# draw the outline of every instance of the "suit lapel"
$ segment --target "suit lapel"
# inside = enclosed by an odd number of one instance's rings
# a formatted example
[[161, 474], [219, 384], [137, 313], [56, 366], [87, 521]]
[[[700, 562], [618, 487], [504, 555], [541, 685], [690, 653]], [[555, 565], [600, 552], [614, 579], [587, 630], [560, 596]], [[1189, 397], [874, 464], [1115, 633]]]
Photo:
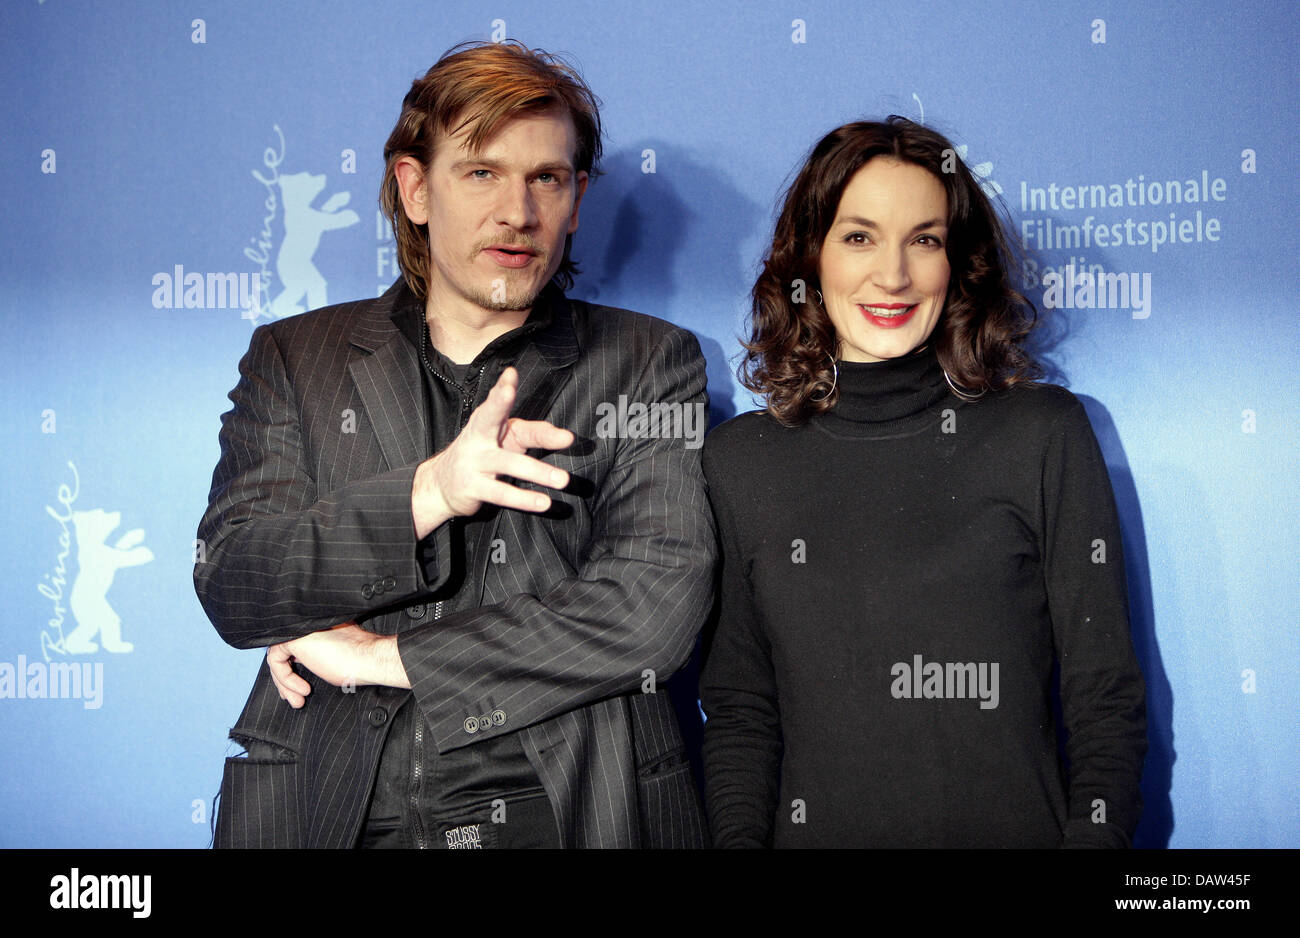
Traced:
[[560, 295], [552, 300], [552, 321], [547, 327], [538, 331], [521, 353], [515, 365], [520, 374], [519, 391], [512, 416], [530, 420], [543, 419], [549, 413], [555, 397], [572, 372], [569, 368], [578, 358], [579, 349], [572, 319], [572, 310], [568, 299]]
[[372, 353], [355, 359], [349, 366], [349, 370], [390, 469], [402, 468], [430, 455], [429, 427], [427, 423], [418, 355], [391, 318], [396, 286], [387, 292], [371, 314], [358, 322], [350, 339], [352, 345]]
[[[512, 416], [528, 420], [539, 420], [547, 418], [560, 391], [571, 378], [579, 352], [569, 300], [557, 292], [552, 298], [552, 321], [547, 327], [538, 331], [523, 349], [514, 364], [519, 372], [519, 388]], [[488, 523], [475, 525], [471, 543], [467, 544], [467, 555], [475, 565], [470, 575], [478, 590], [476, 605], [482, 605], [484, 600], [487, 568], [492, 542], [497, 538], [503, 510], [494, 506], [485, 506], [484, 512], [492, 512]], [[530, 450], [528, 455], [540, 458], [547, 450]]]

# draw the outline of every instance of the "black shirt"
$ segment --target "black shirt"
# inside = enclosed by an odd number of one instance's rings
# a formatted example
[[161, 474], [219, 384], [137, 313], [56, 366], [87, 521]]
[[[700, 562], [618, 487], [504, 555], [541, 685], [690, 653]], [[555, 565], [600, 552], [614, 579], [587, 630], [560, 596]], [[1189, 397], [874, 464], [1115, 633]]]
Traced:
[[[409, 695], [393, 720], [387, 736], [367, 818], [368, 840], [373, 838], [374, 829], [397, 828], [415, 832], [403, 846], [443, 846], [437, 831], [467, 819], [488, 816], [496, 799], [512, 803], [546, 798], [539, 778], [524, 754], [518, 734], [512, 733], [439, 754], [423, 716]], [[432, 440], [429, 456], [446, 447], [459, 433], [474, 408], [483, 401], [504, 369], [514, 362], [530, 335], [550, 322], [554, 288], [548, 286], [538, 298], [523, 325], [493, 340], [469, 363], [457, 364], [443, 355], [430, 343], [423, 302], [404, 284], [394, 307], [393, 320], [421, 356], [422, 392]], [[443, 587], [421, 599], [432, 618], [468, 607], [475, 599], [474, 590], [465, 581], [467, 532], [482, 519], [457, 517], [451, 520], [451, 557], [435, 557], [435, 536], [432, 532], [417, 545], [428, 580], [438, 563], [451, 564], [451, 573]]]

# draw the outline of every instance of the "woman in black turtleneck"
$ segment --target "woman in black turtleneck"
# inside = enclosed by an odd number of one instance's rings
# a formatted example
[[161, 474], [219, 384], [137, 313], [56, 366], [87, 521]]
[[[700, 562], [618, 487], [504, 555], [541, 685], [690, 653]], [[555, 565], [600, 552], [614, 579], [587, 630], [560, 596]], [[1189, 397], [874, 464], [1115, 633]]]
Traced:
[[[1131, 648], [1119, 528], [1106, 469], [1084, 410], [1067, 390], [1033, 381], [1040, 374], [1022, 346], [1035, 313], [1009, 285], [1007, 238], [993, 208], [946, 138], [903, 118], [842, 126], [818, 143], [788, 192], [763, 272], [754, 289], [753, 328], [740, 378], [767, 406], [717, 427], [705, 443], [704, 464], [724, 555], [718, 614], [702, 675], [707, 801], [715, 846], [976, 847], [1126, 846], [1140, 813], [1139, 779], [1146, 746], [1143, 682]], [[1058, 662], [1068, 770], [1059, 757], [1052, 699], [1053, 665]]]

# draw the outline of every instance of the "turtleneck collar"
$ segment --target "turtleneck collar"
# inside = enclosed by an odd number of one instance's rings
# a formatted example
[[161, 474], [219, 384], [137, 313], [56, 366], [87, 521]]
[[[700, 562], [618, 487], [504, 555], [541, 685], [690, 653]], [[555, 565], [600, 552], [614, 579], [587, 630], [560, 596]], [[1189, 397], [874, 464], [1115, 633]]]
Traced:
[[903, 357], [876, 362], [838, 361], [838, 398], [834, 407], [820, 418], [827, 429], [852, 433], [888, 431], [931, 408], [949, 393], [932, 343]]

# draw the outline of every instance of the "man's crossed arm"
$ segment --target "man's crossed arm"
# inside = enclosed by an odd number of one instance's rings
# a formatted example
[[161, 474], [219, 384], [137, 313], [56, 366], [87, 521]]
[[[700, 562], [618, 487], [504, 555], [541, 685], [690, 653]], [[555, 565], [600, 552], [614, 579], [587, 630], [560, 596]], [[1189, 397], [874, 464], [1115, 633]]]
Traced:
[[[550, 508], [551, 497], [502, 482], [497, 476], [508, 476], [561, 491], [569, 482], [568, 472], [525, 454], [529, 448], [563, 449], [573, 444], [575, 434], [545, 421], [530, 421], [509, 417], [518, 389], [518, 372], [508, 367], [451, 445], [416, 468], [410, 505], [417, 539], [422, 539], [453, 517], [474, 515], [484, 503], [525, 511], [542, 512]], [[280, 696], [296, 709], [304, 706], [311, 684], [292, 670], [295, 660], [333, 686], [381, 685], [409, 689], [410, 682], [398, 652], [396, 636], [378, 636], [350, 622], [268, 647], [267, 664]]]

